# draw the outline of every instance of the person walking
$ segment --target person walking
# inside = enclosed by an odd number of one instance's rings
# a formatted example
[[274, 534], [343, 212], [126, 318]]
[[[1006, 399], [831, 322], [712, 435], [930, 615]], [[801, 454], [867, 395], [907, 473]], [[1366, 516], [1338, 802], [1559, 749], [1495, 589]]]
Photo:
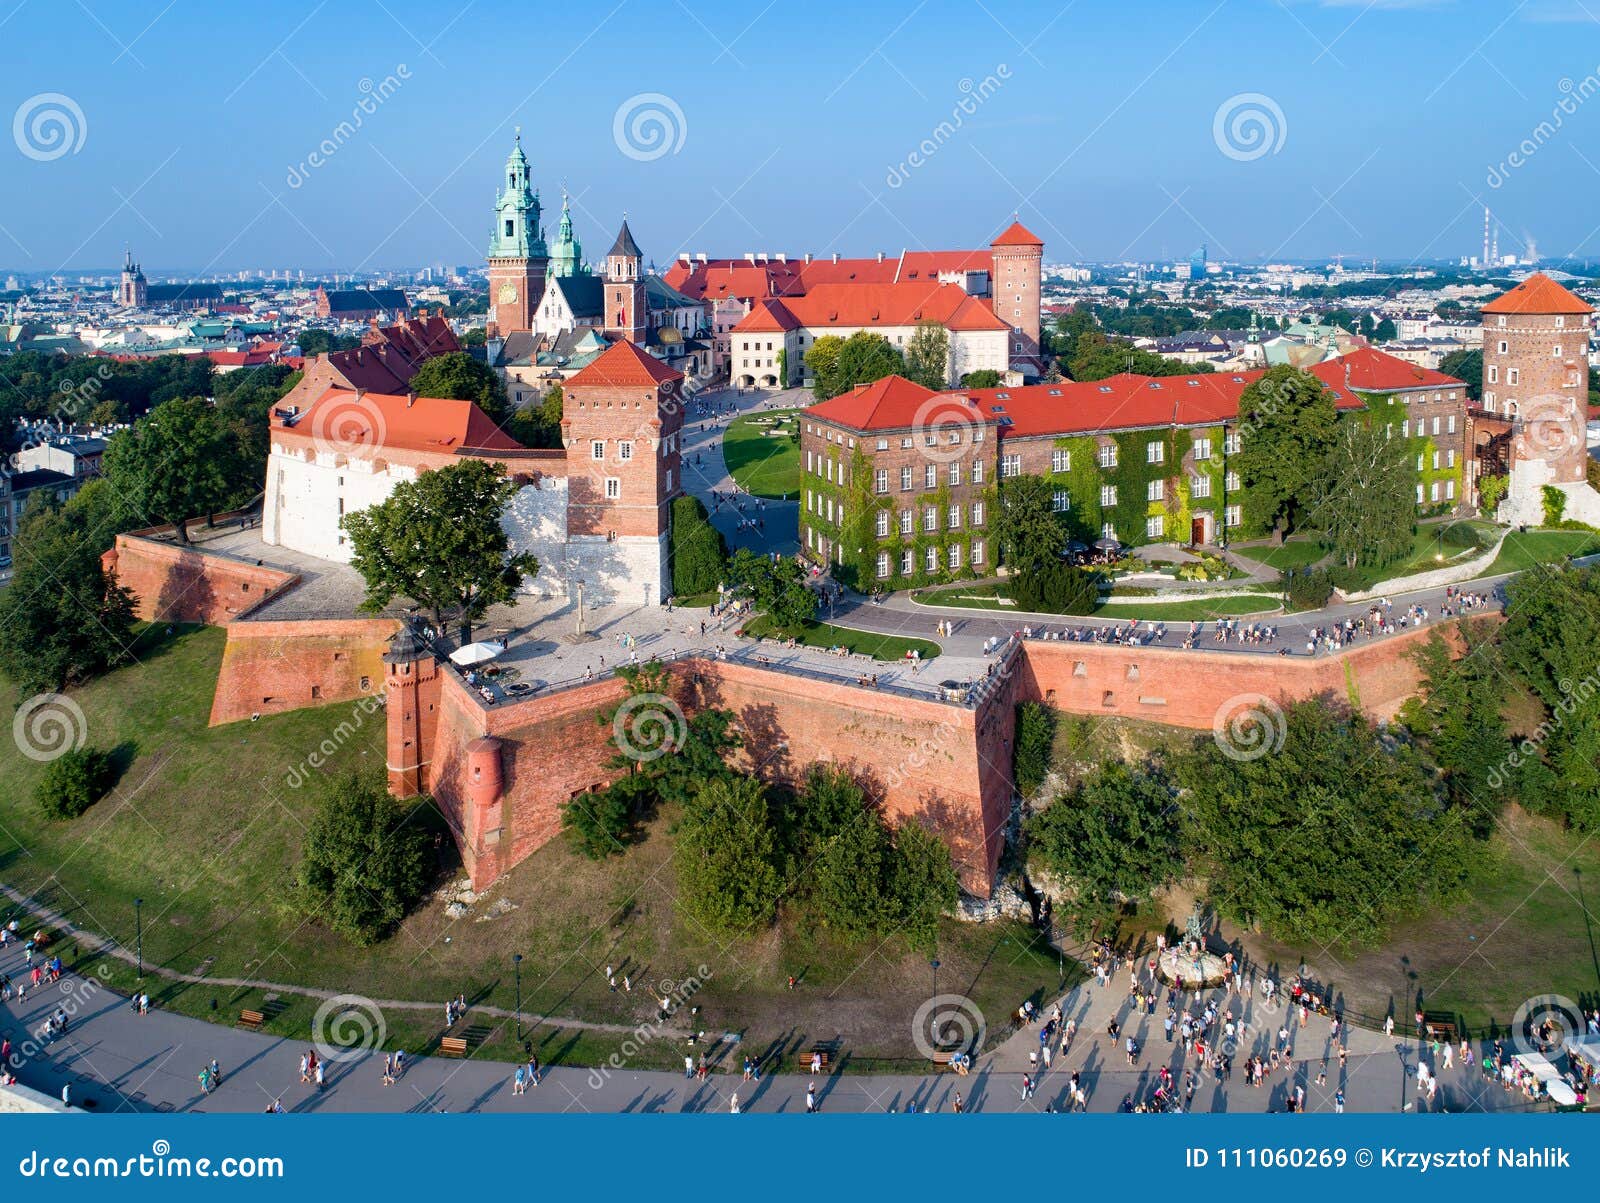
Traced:
[[806, 1114], [814, 1114], [817, 1110], [817, 1106], [814, 1086], [808, 1084], [805, 1101]]

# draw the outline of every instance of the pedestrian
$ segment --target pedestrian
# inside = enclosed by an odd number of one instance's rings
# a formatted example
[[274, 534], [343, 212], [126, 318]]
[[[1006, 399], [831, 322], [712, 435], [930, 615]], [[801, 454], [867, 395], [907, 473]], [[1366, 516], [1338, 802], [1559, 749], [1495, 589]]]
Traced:
[[525, 1093], [526, 1085], [526, 1071], [524, 1066], [518, 1065], [515, 1071], [513, 1082], [512, 1092], [513, 1096], [519, 1096]]
[[1394, 1026], [1394, 1022], [1393, 1015], [1391, 1014], [1386, 1017], [1384, 1024], [1384, 1032], [1386, 1038], [1392, 1038]]
[[734, 1115], [741, 1114], [741, 1110], [738, 1093], [734, 1092], [731, 1097], [730, 1102], [730, 1113]]
[[954, 1114], [962, 1114], [964, 1111], [964, 1102], [961, 1094], [958, 1090], [955, 1095], [953, 1107]]
[[684, 1059], [685, 1075], [686, 1079], [694, 1077], [694, 1059], [692, 1054], [686, 1054]]
[[817, 1110], [817, 1106], [814, 1086], [808, 1084], [805, 1103], [807, 1114], [814, 1114]]
[[1334, 1101], [1336, 1114], [1343, 1114], [1345, 1107], [1345, 1098], [1342, 1089], [1335, 1091]]
[[325, 1087], [325, 1072], [323, 1063], [319, 1060], [314, 1067], [314, 1079], [316, 1088], [320, 1093]]
[[541, 1074], [540, 1063], [536, 1053], [530, 1054], [527, 1066], [529, 1080], [531, 1085], [536, 1087], [541, 1082]]

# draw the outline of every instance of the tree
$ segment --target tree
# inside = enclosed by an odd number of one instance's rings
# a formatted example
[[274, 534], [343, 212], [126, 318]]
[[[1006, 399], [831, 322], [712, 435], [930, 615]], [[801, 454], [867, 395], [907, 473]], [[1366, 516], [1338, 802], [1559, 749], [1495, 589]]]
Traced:
[[844, 339], [836, 335], [823, 335], [815, 338], [803, 356], [804, 364], [813, 376], [813, 392], [817, 400], [826, 400], [842, 390], [835, 387], [838, 369], [838, 358], [844, 344]]
[[749, 590], [755, 608], [768, 614], [780, 629], [794, 631], [815, 618], [819, 600], [817, 594], [807, 585], [804, 568], [793, 560], [783, 558], [774, 563], [769, 557], [758, 555], [747, 548], [739, 548], [728, 563], [728, 574], [734, 585]]
[[419, 396], [472, 401], [498, 424], [508, 418], [505, 385], [499, 374], [485, 363], [462, 351], [458, 351], [432, 357], [424, 361], [409, 382], [409, 388]]
[[1063, 361], [1070, 361], [1075, 353], [1079, 338], [1086, 334], [1098, 333], [1098, 324], [1092, 310], [1080, 302], [1058, 317], [1053, 327], [1046, 333], [1050, 352]]
[[1024, 612], [1084, 615], [1092, 613], [1099, 605], [1099, 577], [1076, 565], [1058, 559], [1034, 570], [1016, 575], [1011, 583], [1010, 594], [1017, 607]]
[[377, 775], [351, 775], [338, 780], [308, 829], [297, 880], [302, 908], [357, 944], [368, 945], [389, 934], [420, 899], [428, 883], [427, 833], [389, 797]]
[[883, 336], [866, 331], [859, 331], [845, 339], [829, 336], [820, 336], [806, 354], [806, 363], [814, 377], [813, 391], [819, 401], [847, 392], [858, 384], [870, 383], [891, 375], [904, 374], [906, 367], [903, 357]]
[[906, 345], [905, 354], [905, 375], [911, 380], [933, 390], [943, 390], [948, 386], [949, 378], [950, 343], [948, 333], [943, 325], [934, 321], [924, 321], [917, 325]]
[[1468, 813], [1475, 836], [1488, 835], [1502, 806], [1503, 794], [1496, 781], [1510, 745], [1503, 711], [1508, 676], [1489, 621], [1457, 622], [1451, 633], [1460, 643], [1460, 655], [1439, 629], [1434, 631], [1427, 642], [1413, 649], [1411, 656], [1422, 672], [1417, 692], [1402, 705], [1400, 719], [1429, 754], [1451, 802]]
[[68, 749], [48, 764], [36, 790], [36, 799], [46, 816], [57, 819], [72, 819], [81, 815], [107, 792], [111, 783], [111, 758], [105, 753], [92, 747]]
[[1407, 440], [1390, 437], [1389, 432], [1365, 421], [1341, 421], [1321, 471], [1306, 482], [1303, 524], [1317, 531], [1323, 544], [1336, 553], [1348, 567], [1367, 566], [1380, 567], [1398, 561], [1410, 552], [1415, 528], [1414, 474], [1410, 461], [1412, 454]]
[[536, 405], [525, 405], [512, 412], [505, 428], [517, 441], [529, 448], [558, 449], [562, 446], [561, 423], [564, 412], [564, 390], [559, 386], [553, 386]]
[[303, 354], [307, 357], [334, 352], [353, 349], [359, 345], [359, 340], [353, 337], [337, 335], [320, 329], [305, 329], [300, 332], [296, 340]]
[[1014, 748], [1014, 779], [1018, 792], [1026, 798], [1035, 793], [1043, 784], [1051, 769], [1056, 722], [1056, 713], [1053, 708], [1037, 702], [1024, 702], [1017, 706]]
[[134, 512], [156, 523], [172, 524], [179, 544], [189, 545], [188, 522], [198, 516], [213, 513], [227, 503], [246, 479], [255, 479], [239, 428], [203, 399], [196, 397], [165, 400], [132, 427], [112, 437], [104, 454], [104, 474]]
[[1028, 574], [1058, 561], [1066, 541], [1065, 530], [1053, 507], [1053, 487], [1043, 476], [1022, 475], [1005, 479], [999, 491], [999, 503], [994, 531], [1006, 563], [1014, 573]]
[[15, 566], [12, 582], [0, 595], [0, 670], [15, 683], [22, 698], [41, 692], [54, 692], [91, 678], [126, 660], [133, 642], [134, 607], [132, 594], [103, 572], [100, 558], [117, 531], [106, 527], [98, 502], [116, 503], [117, 498], [108, 482], [96, 481], [63, 508], [42, 508], [26, 515], [13, 542]]
[[727, 556], [725, 539], [712, 523], [704, 505], [696, 496], [685, 494], [673, 500], [671, 512], [672, 590], [679, 598], [691, 597], [712, 592], [722, 580]]
[[966, 389], [987, 389], [1000, 387], [1002, 381], [1002, 377], [999, 371], [992, 369], [981, 369], [963, 374], [960, 380], [960, 387]]
[[687, 809], [679, 829], [674, 858], [678, 881], [677, 904], [687, 917], [716, 933], [737, 933], [772, 923], [783, 888], [778, 845], [764, 785], [753, 777], [722, 777], [707, 783]]
[[622, 851], [634, 838], [636, 827], [634, 806], [630, 796], [638, 791], [632, 784], [635, 778], [624, 778], [610, 786], [581, 793], [560, 805], [561, 825], [575, 851], [591, 860], [600, 860]]
[[537, 574], [538, 562], [531, 553], [513, 553], [499, 516], [519, 487], [498, 463], [466, 458], [397, 485], [385, 502], [345, 516], [341, 524], [352, 544], [352, 565], [364, 578], [367, 592], [361, 608], [379, 613], [397, 598], [410, 598], [429, 611], [435, 627], [442, 627], [447, 619], [460, 623], [462, 643], [470, 640], [472, 624], [493, 605], [511, 602], [523, 577]]
[[929, 953], [934, 949], [940, 917], [955, 912], [959, 904], [959, 884], [949, 849], [939, 837], [914, 818], [906, 818], [894, 832], [894, 857], [889, 892], [895, 903], [897, 928], [904, 933], [913, 947]]
[[1332, 395], [1316, 377], [1287, 365], [1279, 365], [1245, 388], [1239, 399], [1240, 450], [1231, 463], [1240, 474], [1245, 512], [1252, 522], [1286, 535], [1295, 528], [1313, 482], [1324, 468], [1334, 443], [1336, 412]]
[[1455, 377], [1465, 382], [1468, 397], [1475, 402], [1481, 400], [1483, 371], [1483, 353], [1481, 348], [1451, 352], [1441, 358], [1439, 369], [1442, 373]]
[[1068, 367], [1072, 379], [1078, 381], [1093, 381], [1128, 372], [1153, 376], [1208, 374], [1215, 370], [1208, 364], [1190, 364], [1135, 347], [1131, 342], [1107, 337], [1091, 330], [1077, 337]]
[[1242, 750], [1226, 737], [1206, 738], [1176, 763], [1183, 788], [1187, 838], [1196, 869], [1208, 877], [1208, 895], [1221, 910], [1243, 923], [1260, 923], [1276, 937], [1331, 947], [1379, 942], [1395, 922], [1448, 899], [1459, 887], [1472, 861], [1466, 817], [1431, 788], [1426, 768], [1413, 746], [1384, 739], [1366, 718], [1320, 698], [1293, 704], [1283, 710], [1263, 702], [1250, 718], [1266, 731], [1265, 755], [1254, 745]]
[[1109, 761], [1028, 821], [1027, 837], [1035, 858], [1050, 872], [1071, 882], [1086, 913], [1104, 913], [1130, 901], [1142, 899], [1177, 877], [1182, 869], [1181, 832], [1175, 786], [1157, 764], [1135, 769], [1123, 761]]

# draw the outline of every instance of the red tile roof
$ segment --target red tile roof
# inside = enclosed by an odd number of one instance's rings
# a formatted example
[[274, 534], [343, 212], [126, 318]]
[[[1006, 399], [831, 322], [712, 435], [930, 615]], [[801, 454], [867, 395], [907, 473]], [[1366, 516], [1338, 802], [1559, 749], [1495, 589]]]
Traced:
[[972, 297], [956, 284], [903, 283], [899, 284], [822, 284], [802, 296], [773, 300], [754, 310], [734, 328], [738, 332], [794, 329], [787, 321], [812, 329], [915, 325], [924, 321], [935, 321], [953, 330], [1010, 330], [982, 299]]
[[999, 246], [1043, 246], [1043, 241], [1015, 220], [994, 239], [992, 245]]
[[682, 374], [650, 355], [634, 343], [624, 340], [613, 344], [565, 382], [566, 389], [587, 387], [651, 387], [671, 381], [682, 380]]
[[857, 430], [887, 430], [947, 424], [958, 415], [976, 414], [962, 397], [939, 393], [899, 376], [891, 376], [873, 383], [861, 385], [843, 394], [811, 406], [805, 411], [807, 415]]
[[1465, 382], [1436, 370], [1424, 368], [1371, 347], [1360, 347], [1334, 359], [1326, 360], [1312, 367], [1310, 372], [1334, 389], [1346, 383], [1353, 389], [1365, 392], [1381, 393], [1423, 388], [1464, 387]]
[[523, 446], [503, 431], [471, 401], [360, 392], [339, 388], [329, 388], [289, 425], [274, 414], [273, 423], [334, 445], [358, 448], [369, 454], [388, 448], [430, 452], [455, 453], [466, 447], [493, 450], [520, 450]]
[[1573, 314], [1587, 314], [1593, 312], [1592, 307], [1544, 273], [1536, 273], [1483, 307], [1483, 313], [1542, 315]]
[[679, 260], [664, 274], [663, 279], [671, 287], [697, 300], [734, 298], [751, 301], [769, 297], [795, 294], [803, 290], [796, 264], [773, 262], [753, 265], [743, 260], [719, 260], [689, 265]]
[[[888, 284], [938, 280], [939, 275], [992, 271], [992, 254], [988, 248], [979, 250], [923, 251], [904, 250], [899, 256], [840, 258], [772, 260], [755, 263], [739, 259], [721, 259], [690, 263], [676, 261], [662, 277], [668, 285], [696, 299], [732, 297], [749, 300], [802, 295], [819, 286], [829, 284]], [[1019, 245], [1033, 237], [1019, 226], [1012, 225], [1025, 236]]]

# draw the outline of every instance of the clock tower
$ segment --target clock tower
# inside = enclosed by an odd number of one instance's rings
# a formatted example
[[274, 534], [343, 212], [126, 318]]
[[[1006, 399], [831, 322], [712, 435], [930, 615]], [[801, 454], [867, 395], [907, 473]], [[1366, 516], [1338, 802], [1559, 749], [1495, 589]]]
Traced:
[[540, 224], [540, 201], [530, 182], [529, 164], [520, 144], [520, 128], [505, 167], [505, 187], [497, 197], [494, 229], [488, 252], [489, 280], [489, 311], [499, 334], [531, 330], [534, 309], [543, 294], [548, 258]]

